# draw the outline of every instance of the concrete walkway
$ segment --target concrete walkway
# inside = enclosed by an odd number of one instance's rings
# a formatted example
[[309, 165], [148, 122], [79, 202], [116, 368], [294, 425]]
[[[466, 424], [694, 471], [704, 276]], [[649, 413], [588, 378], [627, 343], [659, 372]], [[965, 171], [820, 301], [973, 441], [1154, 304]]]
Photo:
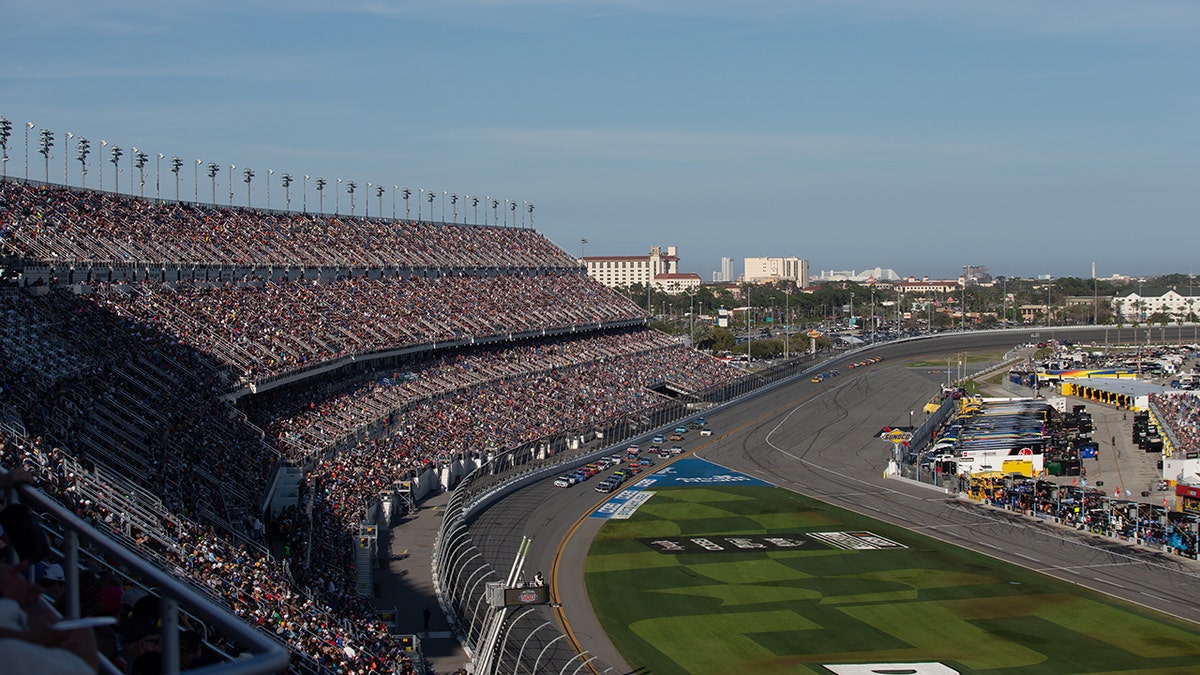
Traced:
[[[443, 521], [444, 509], [449, 499], [449, 492], [442, 492], [427, 498], [418, 504], [418, 510], [403, 517], [385, 535], [380, 547], [390, 552], [375, 574], [375, 607], [382, 609], [396, 608], [400, 633], [416, 634], [420, 640], [422, 652], [435, 673], [452, 673], [466, 665], [468, 657], [450, 632], [448, 623], [438, 604], [432, 578], [432, 556], [435, 539]], [[427, 608], [430, 613], [429, 625], [425, 628], [424, 613]]]

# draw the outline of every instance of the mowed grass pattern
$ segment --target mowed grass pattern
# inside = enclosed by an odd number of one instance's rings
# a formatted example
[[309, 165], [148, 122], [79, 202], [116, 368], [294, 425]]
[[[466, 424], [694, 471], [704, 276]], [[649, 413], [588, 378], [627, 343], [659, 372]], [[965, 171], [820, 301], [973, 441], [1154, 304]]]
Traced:
[[[606, 631], [633, 669], [654, 675], [687, 674], [830, 673], [822, 664], [851, 663], [941, 662], [963, 673], [1063, 674], [1070, 673], [1144, 674], [1155, 673], [1200, 673], [1200, 628], [1078, 587], [776, 488], [743, 486], [662, 488], [628, 521], [610, 520], [602, 527], [589, 552], [586, 578], [590, 599]], [[663, 554], [637, 540], [652, 537], [711, 537], [867, 530], [909, 548], [865, 551], [826, 549], [760, 552]]]

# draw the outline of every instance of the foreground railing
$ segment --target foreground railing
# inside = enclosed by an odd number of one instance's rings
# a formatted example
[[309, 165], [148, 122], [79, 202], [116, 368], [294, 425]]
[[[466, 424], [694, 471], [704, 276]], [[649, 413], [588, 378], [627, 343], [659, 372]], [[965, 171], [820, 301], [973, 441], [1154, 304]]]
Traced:
[[[182, 607], [189, 614], [199, 618], [247, 650], [247, 655], [232, 661], [189, 671], [205, 675], [262, 675], [284, 672], [288, 666], [288, 654], [283, 646], [146, 560], [137, 553], [125, 548], [102, 532], [91, 527], [69, 510], [37, 489], [22, 486], [8, 491], [9, 504], [17, 497], [45, 520], [51, 521], [61, 530], [64, 575], [66, 581], [65, 618], [80, 618], [80, 585], [79, 580], [81, 541], [92, 553], [103, 554], [109, 563], [117, 565], [155, 591], [160, 598], [161, 642], [164, 675], [172, 675], [180, 671], [179, 654], [179, 612]], [[105, 664], [104, 670], [118, 672]]]

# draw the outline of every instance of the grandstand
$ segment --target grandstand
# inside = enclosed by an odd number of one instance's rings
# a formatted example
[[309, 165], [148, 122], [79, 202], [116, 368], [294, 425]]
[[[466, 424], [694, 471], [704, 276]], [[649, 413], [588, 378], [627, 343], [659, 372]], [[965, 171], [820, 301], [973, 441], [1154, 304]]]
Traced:
[[398, 484], [452, 487], [475, 468], [500, 457], [535, 457], [632, 420], [664, 420], [687, 412], [680, 401], [721, 401], [761, 382], [648, 328], [644, 310], [585, 276], [570, 256], [534, 230], [240, 209], [112, 194], [9, 178], [0, 184], [0, 247], [4, 276], [0, 288], [0, 463], [35, 470], [47, 491], [80, 516], [288, 646], [296, 670], [306, 672], [413, 672], [421, 669], [369, 603], [369, 569], [357, 536], [364, 526], [384, 525]]

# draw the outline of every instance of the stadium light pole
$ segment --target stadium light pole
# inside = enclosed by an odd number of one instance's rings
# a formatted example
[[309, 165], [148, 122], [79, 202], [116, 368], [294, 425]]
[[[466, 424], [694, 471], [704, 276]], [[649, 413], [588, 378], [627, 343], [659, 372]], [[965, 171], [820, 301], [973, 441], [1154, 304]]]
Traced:
[[512, 214], [513, 227], [515, 228], [517, 227], [516, 220], [516, 211], [517, 205], [515, 200], [510, 200], [510, 210]]
[[323, 177], [317, 177], [315, 181], [315, 187], [319, 194], [319, 210], [322, 214], [324, 213], [323, 204], [323, 190], [327, 182]]
[[220, 170], [220, 166], [213, 162], [210, 162], [207, 166], [207, 174], [211, 181], [212, 185], [212, 205], [216, 207], [217, 203], [215, 197], [216, 181], [216, 177]]
[[499, 203], [498, 199], [491, 198], [491, 206], [493, 211], [493, 215], [492, 226], [495, 227], [498, 223], [499, 219], [497, 213]]
[[69, 184], [69, 141], [74, 138], [74, 134], [68, 130], [65, 135], [63, 150], [64, 168], [64, 186]]
[[247, 199], [246, 204], [249, 208], [251, 200], [251, 180], [255, 177], [255, 173], [251, 168], [247, 167], [243, 171], [243, 180], [246, 185]]
[[587, 238], [580, 238], [581, 250], [581, 255], [580, 257], [583, 261], [586, 257], [586, 246], [589, 242]]
[[48, 164], [50, 156], [50, 150], [54, 144], [53, 133], [47, 129], [41, 129], [39, 135], [39, 148], [37, 152], [44, 155], [45, 173], [44, 182], [49, 183]]
[[119, 194], [119, 161], [123, 153], [122, 149], [119, 146], [113, 145], [110, 150], [110, 160], [114, 167], [114, 193]]
[[138, 151], [135, 149], [134, 155], [136, 159], [135, 165], [139, 172], [139, 194], [141, 198], [144, 198], [144, 189], [145, 181], [144, 177], [145, 171], [145, 167], [148, 161], [148, 155], [142, 151]]
[[161, 160], [166, 156], [162, 153], [156, 153], [156, 200], [161, 201]]
[[25, 177], [28, 180], [29, 147], [29, 131], [36, 125], [32, 122], [26, 122], [25, 127], [25, 167], [24, 171]]
[[369, 199], [373, 183], [369, 181], [367, 182], [366, 197], [364, 203], [364, 217], [369, 219]]
[[229, 196], [229, 206], [231, 209], [233, 205], [234, 189], [234, 185], [236, 165], [230, 163], [229, 167], [230, 171], [228, 180]]
[[[383, 218], [382, 197], [386, 189], [381, 185], [376, 185], [376, 195], [378, 200], [378, 204], [379, 210], [378, 216], [381, 220]], [[393, 194], [393, 207], [394, 205], [394, 192]], [[394, 220], [394, 214], [393, 217]]]
[[268, 212], [270, 209], [270, 191], [271, 177], [274, 173], [273, 169], [268, 169], [268, 176], [266, 184], [266, 205]]
[[180, 193], [180, 183], [179, 185], [180, 177], [180, 170], [183, 164], [182, 160], [177, 156], [172, 156], [170, 163], [170, 170], [175, 176], [175, 197], [177, 203], [180, 199], [179, 191]]
[[480, 199], [476, 196], [472, 197], [471, 196], [473, 208], [473, 224], [478, 225], [478, 206]]
[[285, 212], [290, 213], [290, 186], [293, 181], [292, 177], [290, 173], [285, 172], [281, 176], [281, 184], [285, 190]]
[[98, 188], [103, 191], [103, 165], [105, 160], [104, 153], [105, 155], [105, 150], [108, 145], [107, 141], [102, 138], [100, 142], [101, 148], [100, 153], [100, 157], [98, 161]]
[[7, 178], [8, 151], [9, 145], [8, 140], [11, 136], [12, 126], [12, 122], [6, 118], [0, 116], [0, 168], [0, 178]]
[[134, 193], [133, 175], [135, 166], [135, 159], [139, 152], [138, 148], [132, 146], [129, 160], [130, 164], [129, 175], [129, 193], [132, 197]]
[[445, 211], [447, 191], [443, 190], [442, 192], [441, 207], [441, 222], [444, 223], [445, 221]]
[[335, 209], [334, 214], [337, 215], [340, 210], [340, 196], [341, 186], [343, 182], [343, 178], [336, 178], [337, 186], [335, 192]]
[[310, 178], [310, 175], [304, 173], [303, 177], [302, 192], [302, 211], [307, 215], [307, 183]]
[[399, 185], [393, 185], [393, 211], [392, 220], [395, 221], [396, 219], [396, 196], [399, 189]]
[[432, 190], [427, 190], [427, 200], [429, 204], [430, 210], [430, 222], [433, 223], [434, 211], [434, 206], [435, 192]]
[[456, 193], [452, 193], [450, 196], [450, 200], [452, 208], [453, 214], [453, 223], [457, 225], [457, 204], [458, 198]]
[[85, 137], [80, 137], [77, 143], [77, 159], [81, 165], [81, 185], [86, 188], [87, 162], [86, 164], [87, 157], [90, 153], [90, 142]]
[[523, 230], [525, 227], [525, 215], [526, 211], [525, 207], [529, 203], [523, 200], [522, 203], [522, 215], [521, 226]]
[[199, 203], [198, 196], [198, 169], [202, 163], [202, 159], [196, 159], [194, 166], [194, 203]]
[[355, 213], [355, 193], [357, 186], [354, 181], [347, 181], [347, 191], [350, 196], [350, 200], [351, 216], [353, 217]]
[[401, 193], [406, 205], [405, 211], [406, 215], [406, 221], [410, 221], [410, 211], [409, 200], [412, 194], [409, 188], [405, 187]]

